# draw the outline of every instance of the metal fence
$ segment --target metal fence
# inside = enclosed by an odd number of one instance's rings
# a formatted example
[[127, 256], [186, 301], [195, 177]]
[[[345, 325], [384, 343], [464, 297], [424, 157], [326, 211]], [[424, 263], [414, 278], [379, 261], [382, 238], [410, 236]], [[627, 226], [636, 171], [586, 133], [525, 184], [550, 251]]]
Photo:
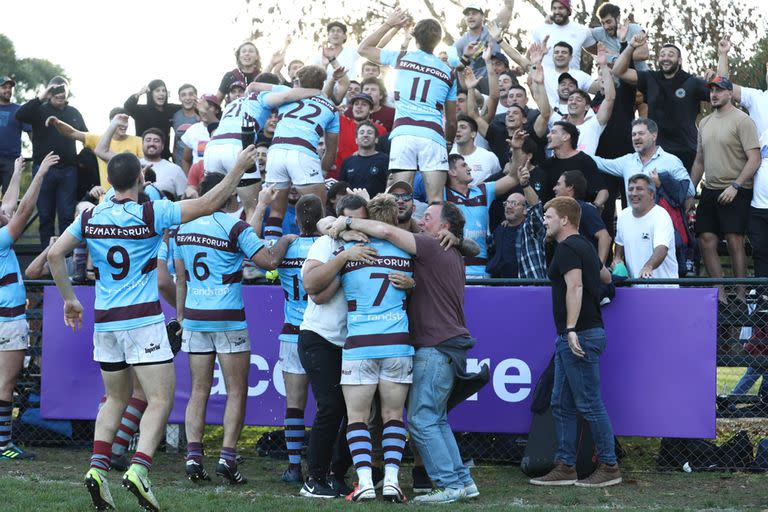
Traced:
[[[768, 470], [768, 440], [760, 440], [768, 431], [768, 278], [722, 279], [691, 278], [680, 280], [658, 280], [626, 281], [618, 286], [631, 286], [637, 284], [676, 284], [682, 287], [721, 287], [721, 301], [718, 310], [717, 375], [717, 410], [719, 438], [715, 443], [703, 440], [658, 440], [652, 443], [656, 466], [660, 469], [749, 469], [761, 465]], [[32, 446], [88, 446], [92, 440], [93, 421], [45, 421], [40, 415], [40, 382], [42, 355], [42, 286], [54, 284], [49, 281], [27, 281], [28, 308], [27, 315], [30, 326], [30, 347], [23, 372], [13, 393], [16, 411], [13, 429], [15, 442]], [[526, 436], [503, 434], [456, 433], [464, 458], [478, 462], [519, 463], [526, 449]], [[466, 281], [468, 285], [498, 286], [548, 286], [547, 280], [482, 279]], [[270, 444], [265, 440], [256, 451], [279, 457], [286, 455], [280, 440]]]

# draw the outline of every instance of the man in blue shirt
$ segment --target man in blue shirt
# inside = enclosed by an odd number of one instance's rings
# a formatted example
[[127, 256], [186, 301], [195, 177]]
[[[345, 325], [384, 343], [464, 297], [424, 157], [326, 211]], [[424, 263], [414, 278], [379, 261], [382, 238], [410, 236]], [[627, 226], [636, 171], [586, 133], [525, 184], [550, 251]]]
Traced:
[[[232, 194], [222, 208], [210, 215], [200, 217], [180, 226], [175, 237], [175, 267], [179, 276], [187, 276], [176, 280], [177, 316], [183, 326], [182, 349], [189, 354], [192, 387], [185, 415], [185, 424], [188, 446], [185, 470], [189, 479], [195, 482], [210, 479], [202, 463], [206, 407], [211, 388], [214, 363], [217, 356], [224, 376], [227, 398], [224, 420], [224, 436], [216, 473], [232, 484], [242, 484], [247, 481], [238, 470], [236, 447], [243, 424], [248, 387], [247, 381], [250, 364], [250, 339], [248, 334], [241, 285], [243, 259], [248, 258], [267, 270], [275, 269], [282, 258], [292, 237], [284, 237], [273, 248], [268, 248], [257, 236], [251, 226], [226, 212], [237, 209], [237, 194]], [[202, 181], [200, 191], [203, 196], [224, 180], [224, 174], [210, 173]]]
[[29, 345], [28, 326], [26, 318], [26, 293], [17, 258], [12, 247], [14, 242], [21, 236], [33, 211], [45, 176], [58, 161], [58, 155], [49, 152], [43, 160], [15, 214], [7, 224], [0, 229], [0, 369], [0, 446], [0, 460], [33, 459], [35, 455], [21, 450], [12, 443], [11, 430], [13, 411], [13, 392], [17, 378], [22, 369], [26, 350]]
[[[388, 241], [371, 237], [368, 245], [376, 250], [376, 257], [368, 263], [348, 261], [341, 270], [341, 283], [347, 302], [347, 325], [348, 333], [342, 354], [341, 384], [346, 404], [348, 423], [346, 436], [359, 480], [358, 487], [346, 498], [350, 501], [374, 500], [376, 496], [372, 474], [372, 441], [367, 424], [374, 396], [378, 390], [383, 424], [382, 447], [385, 465], [382, 493], [385, 500], [401, 503], [406, 500], [398, 481], [398, 473], [407, 435], [403, 421], [403, 410], [413, 374], [413, 347], [410, 342], [408, 317], [406, 311], [407, 297], [405, 288], [411, 288], [413, 264], [411, 255]], [[369, 219], [398, 226], [398, 205], [392, 195], [379, 195], [368, 202]], [[349, 242], [344, 246], [353, 246], [356, 242]]]
[[408, 26], [411, 22], [409, 15], [397, 8], [387, 19], [383, 25], [361, 42], [358, 53], [370, 61], [396, 68], [395, 87], [395, 102], [396, 112], [391, 138], [389, 167], [396, 181], [406, 181], [412, 184], [416, 170], [421, 171], [425, 184], [429, 202], [441, 200], [448, 167], [447, 142], [454, 140], [456, 128], [456, 99], [457, 91], [456, 78], [452, 69], [432, 53], [441, 39], [442, 31], [439, 23], [433, 19], [425, 19], [418, 22], [412, 32], [418, 48], [416, 51], [402, 52], [378, 49], [377, 45], [391, 28]]
[[462, 156], [458, 154], [450, 154], [449, 159], [448, 181], [444, 190], [444, 200], [457, 205], [465, 218], [464, 233], [464, 238], [472, 240], [480, 246], [480, 253], [475, 257], [465, 257], [466, 277], [483, 278], [488, 276], [486, 269], [488, 261], [487, 239], [488, 235], [489, 209], [494, 199], [505, 195], [519, 184], [518, 177], [508, 164], [504, 170], [509, 173], [495, 182], [482, 183], [477, 187], [470, 186], [473, 179], [469, 167]]
[[15, 115], [20, 106], [11, 101], [15, 81], [7, 75], [0, 79], [0, 116], [0, 177], [3, 195], [7, 191], [13, 171], [15, 159], [21, 155], [21, 131], [31, 132], [31, 127], [18, 121]]
[[298, 349], [298, 335], [307, 305], [307, 294], [304, 288], [301, 270], [311, 246], [321, 236], [317, 229], [317, 223], [323, 216], [323, 205], [319, 198], [312, 193], [301, 197], [295, 205], [296, 219], [300, 228], [300, 237], [291, 242], [283, 259], [278, 268], [278, 273], [285, 297], [284, 310], [285, 321], [279, 337], [280, 342], [279, 359], [282, 369], [286, 397], [285, 432], [286, 447], [288, 452], [289, 466], [283, 474], [282, 480], [286, 482], [304, 483], [301, 467], [301, 450], [304, 443], [305, 433], [304, 413], [307, 401], [309, 380], [299, 358]]
[[[303, 195], [312, 193], [316, 195], [324, 202], [326, 195], [323, 175], [330, 170], [335, 160], [338, 145], [339, 123], [339, 114], [332, 100], [321, 93], [302, 100], [284, 104], [278, 108], [279, 119], [269, 151], [266, 174], [266, 183], [279, 189], [279, 193], [271, 209], [268, 224], [269, 233], [266, 239], [279, 238], [286, 208], [288, 193], [291, 183]], [[322, 89], [327, 74], [321, 66], [303, 66], [296, 74], [296, 85], [312, 89]], [[326, 150], [322, 160], [318, 155], [318, 144], [324, 139]], [[274, 96], [281, 93], [276, 91], [266, 95], [263, 101], [267, 104], [272, 104]]]
[[97, 273], [94, 337], [94, 358], [100, 365], [107, 398], [96, 419], [93, 452], [85, 483], [94, 505], [100, 509], [115, 507], [106, 481], [112, 442], [131, 393], [131, 365], [147, 397], [148, 405], [140, 424], [141, 436], [131, 465], [123, 477], [123, 483], [138, 499], [139, 505], [147, 510], [158, 511], [159, 505], [152, 492], [147, 474], [156, 448], [162, 438], [173, 401], [175, 377], [172, 354], [158, 297], [157, 272], [157, 255], [164, 229], [213, 213], [230, 197], [245, 170], [251, 167], [256, 150], [251, 145], [241, 153], [234, 169], [204, 197], [173, 203], [164, 199], [140, 205], [136, 202], [144, 181], [137, 156], [126, 153], [117, 154], [108, 162], [108, 179], [116, 191], [115, 197], [80, 215], [49, 250], [48, 263], [57, 286], [64, 300], [64, 319], [67, 326], [77, 329], [82, 325], [83, 309], [68, 278], [64, 257], [85, 239]]

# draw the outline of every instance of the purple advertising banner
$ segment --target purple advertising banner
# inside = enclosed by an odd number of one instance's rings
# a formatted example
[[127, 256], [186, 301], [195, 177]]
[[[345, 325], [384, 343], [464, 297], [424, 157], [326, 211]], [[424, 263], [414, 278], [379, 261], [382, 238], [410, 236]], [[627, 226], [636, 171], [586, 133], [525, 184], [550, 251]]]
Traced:
[[[715, 436], [716, 357], [716, 294], [715, 289], [621, 288], [612, 303], [603, 308], [607, 340], [606, 349], [600, 361], [602, 393], [617, 436], [710, 438]], [[549, 287], [466, 287], [466, 314], [469, 330], [478, 343], [468, 354], [468, 367], [472, 369], [488, 363], [491, 371], [491, 383], [450, 413], [450, 422], [455, 431], [527, 433], [531, 420], [532, 389], [553, 355], [555, 335]], [[63, 324], [63, 303], [55, 287], [46, 287], [44, 298], [42, 390], [42, 415], [51, 419], [94, 419], [103, 390], [98, 364], [92, 361], [94, 287], [76, 287], [76, 292], [85, 309], [83, 329], [75, 333]], [[248, 425], [282, 426], [285, 407], [284, 386], [278, 360], [278, 335], [283, 323], [283, 290], [276, 286], [248, 286], [243, 288], [251, 343], [251, 363], [246, 421]], [[170, 422], [182, 423], [191, 385], [187, 356], [180, 352], [175, 360], [177, 378], [174, 408]], [[217, 363], [206, 421], [220, 424], [226, 399], [223, 379]], [[307, 414], [307, 425], [315, 413], [311, 396]], [[167, 318], [174, 314], [166, 307]]]

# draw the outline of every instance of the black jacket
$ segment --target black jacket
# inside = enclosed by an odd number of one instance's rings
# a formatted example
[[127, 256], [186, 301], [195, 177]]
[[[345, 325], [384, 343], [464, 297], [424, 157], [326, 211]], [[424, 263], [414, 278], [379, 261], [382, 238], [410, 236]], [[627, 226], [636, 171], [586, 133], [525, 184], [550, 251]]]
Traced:
[[450, 358], [456, 379], [454, 386], [448, 399], [447, 409], [450, 410], [457, 405], [469, 397], [476, 393], [490, 381], [490, 373], [488, 365], [483, 365], [478, 373], [468, 373], [466, 370], [466, 357], [467, 351], [475, 345], [476, 339], [469, 337], [461, 336], [447, 340], [440, 344], [433, 347]]
[[67, 103], [62, 110], [55, 108], [48, 102], [42, 103], [39, 98], [34, 98], [21, 106], [16, 113], [17, 120], [32, 126], [33, 161], [35, 165], [39, 165], [47, 154], [52, 151], [60, 157], [58, 166], [75, 166], [77, 155], [75, 140], [65, 137], [53, 126], [45, 126], [45, 122], [48, 117], [53, 116], [67, 123], [77, 130], [86, 132], [87, 128], [79, 111]]

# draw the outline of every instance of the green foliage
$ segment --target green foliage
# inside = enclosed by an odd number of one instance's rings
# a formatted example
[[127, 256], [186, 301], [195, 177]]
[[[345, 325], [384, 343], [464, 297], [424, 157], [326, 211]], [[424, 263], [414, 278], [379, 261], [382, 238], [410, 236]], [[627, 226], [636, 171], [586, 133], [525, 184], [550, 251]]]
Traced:
[[45, 59], [39, 58], [29, 58], [17, 59], [14, 44], [7, 36], [0, 34], [0, 74], [9, 75], [17, 82], [14, 93], [16, 102], [23, 102], [35, 95], [39, 88], [45, 85], [52, 77], [57, 75], [66, 76], [64, 69], [60, 66]]

